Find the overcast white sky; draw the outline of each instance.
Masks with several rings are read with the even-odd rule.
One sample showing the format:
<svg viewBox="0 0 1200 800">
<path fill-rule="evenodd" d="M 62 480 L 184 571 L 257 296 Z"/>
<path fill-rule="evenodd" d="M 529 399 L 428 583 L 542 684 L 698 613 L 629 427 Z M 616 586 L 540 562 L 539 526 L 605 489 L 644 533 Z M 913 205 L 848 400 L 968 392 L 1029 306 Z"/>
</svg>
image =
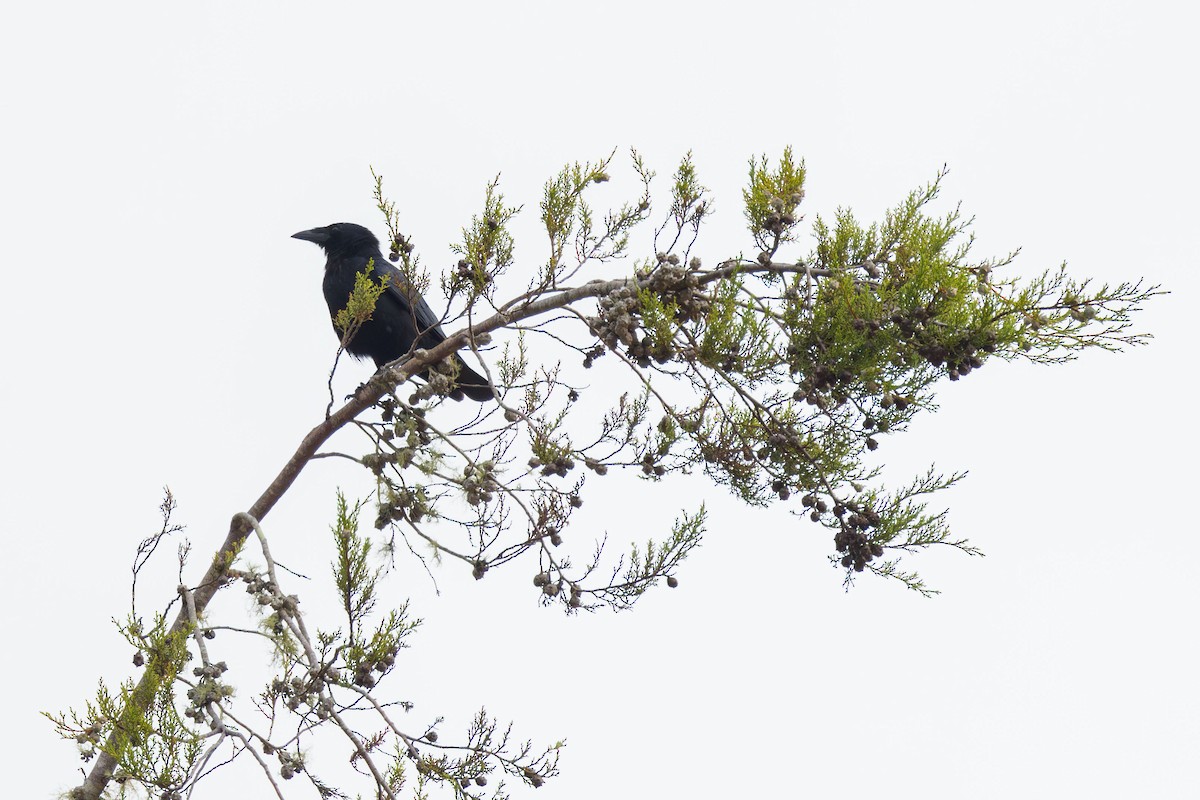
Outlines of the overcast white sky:
<svg viewBox="0 0 1200 800">
<path fill-rule="evenodd" d="M 632 614 L 574 617 L 538 609 L 522 569 L 477 583 L 445 566 L 436 598 L 418 564 L 402 562 L 389 589 L 428 621 L 393 684 L 425 720 L 446 713 L 450 733 L 481 703 L 538 742 L 567 737 L 562 776 L 536 795 L 551 798 L 779 796 L 865 798 L 1197 797 L 1200 741 L 1194 515 L 1196 254 L 1196 17 L 1180 3 L 756 3 L 456 4 L 211 2 L 202 5 L 27 3 L 6 10 L 0 30 L 3 111 L 0 188 L 5 242 L 0 520 L 8 569 L 0 593 L 6 648 L 5 790 L 13 797 L 48 798 L 78 782 L 78 757 L 36 713 L 82 703 L 98 679 L 129 675 L 131 655 L 108 623 L 128 607 L 128 569 L 136 543 L 154 529 L 162 485 L 171 485 L 197 554 L 184 579 L 195 580 L 233 513 L 250 505 L 323 411 L 325 374 L 335 345 L 319 288 L 321 255 L 291 232 L 344 219 L 383 228 L 371 202 L 369 165 L 381 172 L 428 266 L 439 269 L 496 172 L 508 199 L 535 211 L 541 183 L 564 163 L 636 146 L 664 176 L 689 148 L 718 205 L 713 238 L 743 248 L 738 200 L 747 157 L 793 145 L 809 164 L 808 217 L 847 205 L 872 218 L 949 163 L 943 209 L 960 199 L 976 217 L 980 255 L 1024 248 L 1015 270 L 1030 275 L 1067 259 L 1074 273 L 1112 282 L 1143 277 L 1174 292 L 1152 303 L 1138 324 L 1157 340 L 1124 356 L 1090 353 L 1065 368 L 995 365 L 943 390 L 941 409 L 883 447 L 898 479 L 930 463 L 972 474 L 946 498 L 955 528 L 988 552 L 984 560 L 934 552 L 913 562 L 944 595 L 932 600 L 871 580 L 847 594 L 825 560 L 829 537 L 780 511 L 751 513 L 703 483 L 621 484 L 626 514 L 607 516 L 596 502 L 577 535 L 643 539 L 699 493 L 709 492 L 711 535 L 681 572 L 681 588 L 651 594 Z M 320 576 L 335 486 L 365 495 L 367 477 L 325 461 L 312 467 L 266 522 L 278 557 Z M 197 796 L 264 797 L 266 785 L 248 781 Z M 530 225 L 517 250 L 522 264 L 540 260 L 542 241 Z M 169 558 L 145 592 L 174 590 Z M 246 608 L 239 592 L 214 607 L 233 619 Z M 358 363 L 339 376 L 347 389 L 370 373 Z M 619 156 L 613 190 L 636 185 Z"/>
</svg>

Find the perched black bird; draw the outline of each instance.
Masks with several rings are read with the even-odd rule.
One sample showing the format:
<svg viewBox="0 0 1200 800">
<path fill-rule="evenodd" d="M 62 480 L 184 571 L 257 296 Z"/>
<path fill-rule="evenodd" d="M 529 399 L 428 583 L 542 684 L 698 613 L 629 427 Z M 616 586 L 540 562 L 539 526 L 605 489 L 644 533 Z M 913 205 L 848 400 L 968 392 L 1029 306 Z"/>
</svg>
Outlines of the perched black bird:
<svg viewBox="0 0 1200 800">
<path fill-rule="evenodd" d="M 374 266 L 370 276 L 377 283 L 388 276 L 387 289 L 379 298 L 371 318 L 356 333 L 346 347 L 350 354 L 358 358 L 371 357 L 379 367 L 419 348 L 430 349 L 447 338 L 435 314 L 423 298 L 381 252 L 378 239 L 366 228 L 352 223 L 336 223 L 331 225 L 295 233 L 292 238 L 318 243 L 327 255 L 323 291 L 332 317 L 344 308 L 354 287 L 356 274 L 365 270 L 369 261 L 373 260 Z M 493 399 L 493 391 L 487 380 L 465 364 L 456 354 L 458 374 L 451 397 L 460 401 L 464 395 L 480 403 Z M 419 375 L 428 381 L 428 371 Z"/>
</svg>

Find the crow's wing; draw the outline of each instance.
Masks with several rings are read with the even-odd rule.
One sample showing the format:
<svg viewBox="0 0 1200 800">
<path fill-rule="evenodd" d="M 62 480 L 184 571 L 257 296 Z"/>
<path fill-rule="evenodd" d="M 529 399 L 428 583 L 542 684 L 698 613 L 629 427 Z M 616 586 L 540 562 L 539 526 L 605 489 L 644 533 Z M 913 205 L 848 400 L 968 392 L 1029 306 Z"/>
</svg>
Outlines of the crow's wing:
<svg viewBox="0 0 1200 800">
<path fill-rule="evenodd" d="M 404 276 L 402 272 L 380 253 L 374 256 L 374 275 L 380 278 L 388 276 L 387 292 L 409 313 L 413 314 L 417 327 L 423 333 L 422 338 L 433 338 L 435 344 L 446 338 L 439 319 L 420 293 L 415 290 Z"/>
</svg>

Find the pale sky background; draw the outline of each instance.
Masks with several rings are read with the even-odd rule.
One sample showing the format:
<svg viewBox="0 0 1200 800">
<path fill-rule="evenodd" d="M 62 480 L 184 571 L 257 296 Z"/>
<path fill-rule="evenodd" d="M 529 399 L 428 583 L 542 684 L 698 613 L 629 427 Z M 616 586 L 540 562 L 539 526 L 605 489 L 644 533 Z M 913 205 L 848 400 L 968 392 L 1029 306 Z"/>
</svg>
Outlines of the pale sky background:
<svg viewBox="0 0 1200 800">
<path fill-rule="evenodd" d="M 1141 277 L 1169 288 L 1137 321 L 1155 342 L 1121 356 L 1094 352 L 1063 368 L 997 364 L 942 390 L 940 411 L 883 444 L 897 482 L 930 463 L 972 474 L 944 497 L 955 528 L 987 552 L 985 559 L 933 552 L 911 561 L 944 594 L 929 601 L 892 584 L 864 579 L 848 594 L 826 560 L 830 537 L 779 509 L 751 513 L 703 481 L 621 482 L 624 515 L 594 501 L 572 536 L 609 535 L 616 545 L 661 532 L 677 508 L 706 494 L 712 514 L 707 543 L 682 567 L 680 589 L 654 591 L 631 613 L 578 616 L 541 609 L 520 565 L 477 583 L 451 564 L 437 570 L 440 597 L 414 561 L 401 561 L 388 590 L 427 621 L 391 685 L 417 706 L 411 727 L 444 713 L 451 736 L 481 704 L 538 743 L 566 737 L 561 776 L 535 796 L 581 800 L 617 797 L 1184 798 L 1200 796 L 1199 590 L 1191 562 L 1198 527 L 1187 497 L 1194 487 L 1197 159 L 1195 14 L 1182 3 L 755 3 L 457 4 L 212 2 L 201 5 L 30 3 L 6 9 L 0 29 L 3 115 L 0 188 L 5 234 L 3 440 L 0 515 L 7 568 L 2 587 L 5 794 L 46 799 L 78 783 L 78 756 L 36 712 L 83 704 L 100 676 L 115 683 L 133 670 L 109 620 L 126 612 L 133 547 L 156 527 L 161 486 L 170 485 L 196 552 L 184 578 L 195 581 L 233 513 L 250 505 L 323 412 L 326 371 L 335 346 L 320 291 L 322 256 L 290 233 L 344 219 L 383 229 L 371 202 L 369 165 L 381 172 L 427 265 L 439 269 L 496 172 L 510 201 L 526 204 L 518 264 L 540 261 L 543 242 L 533 225 L 541 183 L 563 164 L 620 150 L 611 196 L 637 190 L 623 152 L 637 146 L 664 179 L 689 148 L 717 202 L 712 241 L 748 249 L 738 205 L 747 157 L 792 145 L 809 165 L 808 216 L 848 204 L 869 219 L 950 164 L 941 209 L 960 199 L 977 218 L 979 256 L 1024 248 L 1014 270 L 1028 276 L 1067 259 L 1074 274 L 1112 282 Z M 328 461 L 312 466 L 266 522 L 277 557 L 323 580 L 335 487 L 367 494 L 368 476 Z M 266 797 L 269 790 L 246 762 L 198 792 L 197 797 Z M 142 591 L 165 602 L 176 583 L 168 555 Z M 247 597 L 235 588 L 213 607 L 230 622 L 244 614 Z M 371 370 L 351 363 L 338 376 L 349 390 Z M 292 797 L 316 796 L 294 780 Z"/>
</svg>

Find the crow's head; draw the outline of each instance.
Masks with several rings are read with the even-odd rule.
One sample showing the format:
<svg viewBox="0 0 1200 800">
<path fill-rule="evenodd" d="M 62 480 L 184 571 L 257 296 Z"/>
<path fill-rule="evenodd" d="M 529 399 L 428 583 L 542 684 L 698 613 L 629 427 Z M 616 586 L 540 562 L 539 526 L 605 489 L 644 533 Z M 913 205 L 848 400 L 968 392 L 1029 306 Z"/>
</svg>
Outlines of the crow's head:
<svg viewBox="0 0 1200 800">
<path fill-rule="evenodd" d="M 368 255 L 378 251 L 379 241 L 371 231 L 364 227 L 356 224 L 343 222 L 303 231 L 293 234 L 292 238 L 308 241 L 318 244 L 329 255 Z"/>
</svg>

